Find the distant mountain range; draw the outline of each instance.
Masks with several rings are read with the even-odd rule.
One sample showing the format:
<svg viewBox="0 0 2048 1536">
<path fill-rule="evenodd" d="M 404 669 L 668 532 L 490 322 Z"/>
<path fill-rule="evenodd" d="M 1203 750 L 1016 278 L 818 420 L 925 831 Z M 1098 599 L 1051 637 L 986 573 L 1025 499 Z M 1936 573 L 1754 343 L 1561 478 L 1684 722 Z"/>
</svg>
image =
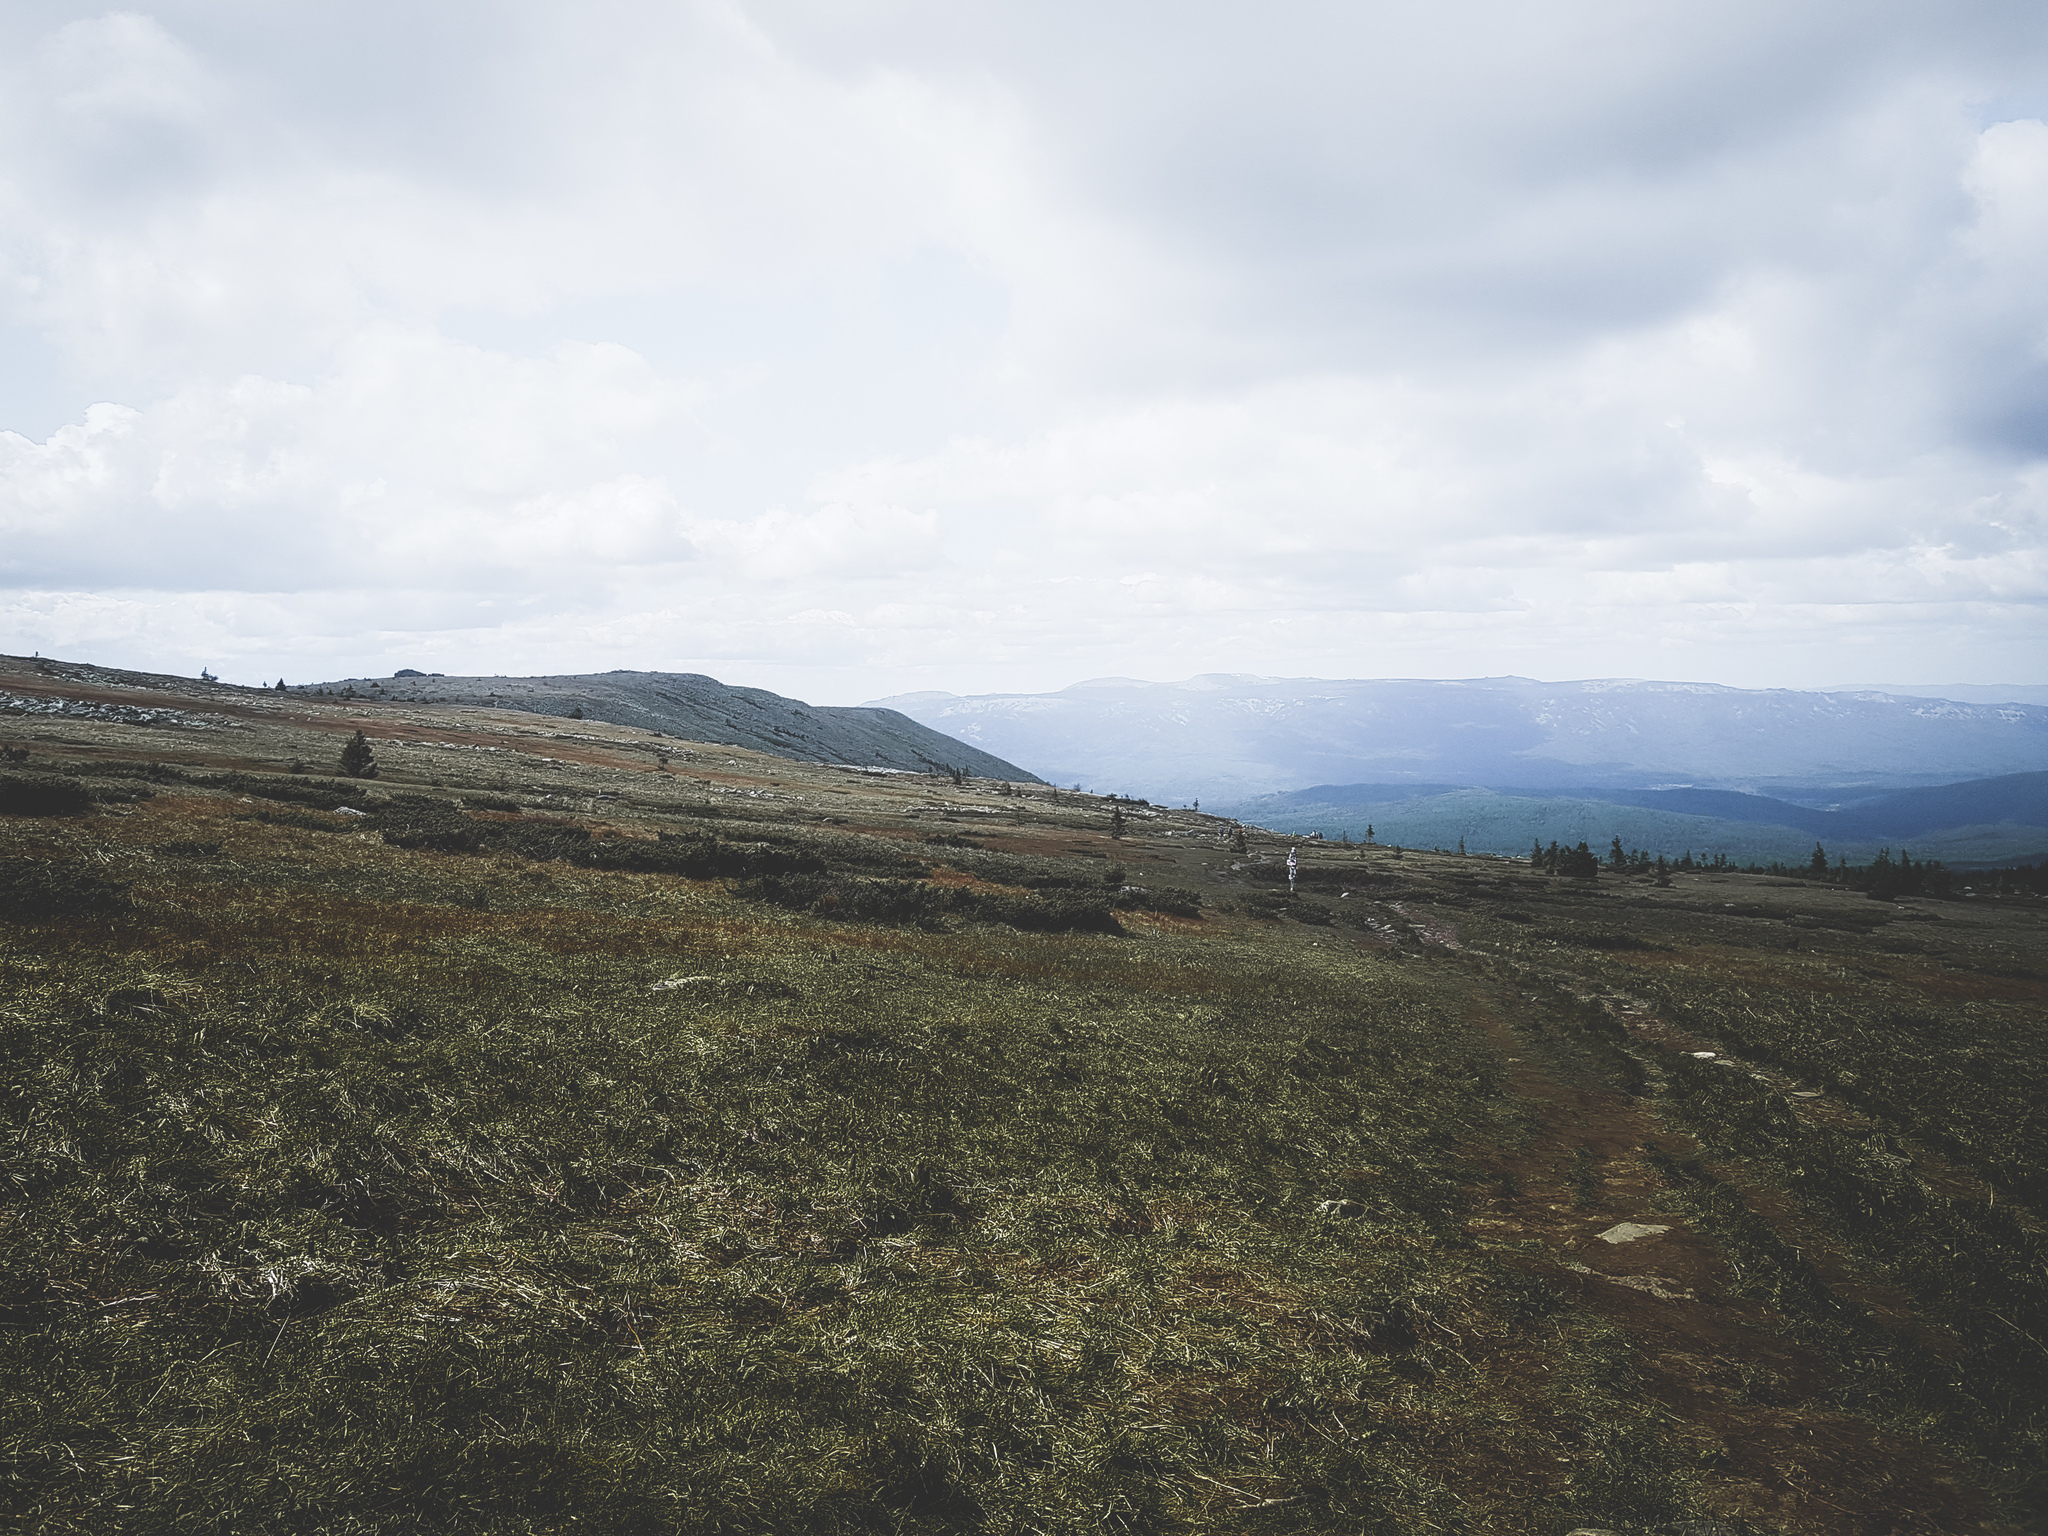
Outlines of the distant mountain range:
<svg viewBox="0 0 2048 1536">
<path fill-rule="evenodd" d="M 1846 684 L 1831 686 L 1817 691 L 1832 693 L 1884 693 L 1900 696 L 1948 699 L 1961 702 L 1985 704 L 2012 703 L 2048 705 L 2048 684 L 2032 685 L 2006 684 L 1947 684 L 1925 685 L 1888 684 Z"/>
<path fill-rule="evenodd" d="M 1040 695 L 911 694 L 877 702 L 977 746 L 1026 763 L 1050 781 L 1206 808 L 1285 831 L 1361 837 L 1370 825 L 1379 841 L 1522 854 L 1533 840 L 1624 844 L 1670 854 L 1804 862 L 1816 840 L 1856 861 L 1915 839 L 1917 854 L 1959 864 L 2048 857 L 2048 704 L 2005 700 L 1969 702 L 1882 691 L 1806 692 L 1628 680 L 1547 683 L 1512 677 L 1456 681 L 1279 679 L 1214 674 L 1172 684 L 1107 678 Z"/>
<path fill-rule="evenodd" d="M 1505 786 L 1551 794 L 1590 787 L 1640 789 L 1677 786 L 1770 793 L 1824 805 L 1861 793 L 2048 769 L 2048 705 L 1980 704 L 1888 694 L 1745 690 L 1709 684 L 1613 680 L 1548 683 L 1514 677 L 1454 681 L 1281 679 L 1211 674 L 1172 684 L 1105 678 L 1047 694 L 909 694 L 876 702 L 989 752 L 1027 764 L 1048 780 L 1169 801 L 1225 802 L 1330 784 Z"/>
<path fill-rule="evenodd" d="M 1843 785 L 1873 791 L 2048 769 L 2048 705 L 1988 705 L 1899 694 L 1728 688 L 1704 682 L 1535 682 L 1529 678 L 1472 678 L 1458 682 L 1273 678 L 1212 674 L 1179 683 L 1100 678 L 1046 694 L 904 694 L 876 702 L 1059 782 L 1164 801 L 1232 801 L 1318 784 L 1508 784 L 1552 793 L 1587 786 L 1646 788 L 1675 784 L 1838 800 Z"/>
<path fill-rule="evenodd" d="M 1239 801 L 1228 812 L 1275 830 L 1365 840 L 1405 846 L 1453 848 L 1463 842 L 1471 852 L 1522 854 L 1535 842 L 1587 843 L 1603 852 L 1615 835 L 1629 848 L 1670 856 L 1723 854 L 1740 863 L 1806 863 L 1817 841 L 1833 856 L 1864 864 L 1882 847 L 1954 865 L 2029 863 L 2048 857 L 2048 771 L 1872 795 L 1831 809 L 1728 791 L 1690 789 L 1644 790 L 1597 788 L 1544 792 L 1449 786 L 1367 785 L 1321 786 Z"/>
<path fill-rule="evenodd" d="M 975 776 L 1039 783 L 1035 775 L 976 746 L 952 738 L 886 706 L 817 707 L 760 689 L 729 686 L 705 675 L 631 671 L 537 677 L 473 677 L 418 673 L 409 669 L 389 678 L 352 678 L 287 688 L 290 693 L 356 696 L 382 702 L 458 705 L 526 710 L 546 716 L 592 719 L 695 741 L 735 745 L 783 757 L 930 772 L 962 769 Z"/>
</svg>

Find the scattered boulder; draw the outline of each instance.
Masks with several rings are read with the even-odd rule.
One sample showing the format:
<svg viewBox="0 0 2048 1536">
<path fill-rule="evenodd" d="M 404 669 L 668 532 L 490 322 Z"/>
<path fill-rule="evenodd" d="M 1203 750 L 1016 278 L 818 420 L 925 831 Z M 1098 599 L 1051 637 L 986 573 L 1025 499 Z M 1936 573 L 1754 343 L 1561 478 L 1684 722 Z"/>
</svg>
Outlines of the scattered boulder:
<svg viewBox="0 0 2048 1536">
<path fill-rule="evenodd" d="M 1632 1222 L 1622 1222 L 1598 1234 L 1599 1239 L 1610 1244 L 1620 1244 L 1660 1235 L 1670 1230 L 1670 1226 L 1663 1224 L 1647 1224 Z"/>
</svg>

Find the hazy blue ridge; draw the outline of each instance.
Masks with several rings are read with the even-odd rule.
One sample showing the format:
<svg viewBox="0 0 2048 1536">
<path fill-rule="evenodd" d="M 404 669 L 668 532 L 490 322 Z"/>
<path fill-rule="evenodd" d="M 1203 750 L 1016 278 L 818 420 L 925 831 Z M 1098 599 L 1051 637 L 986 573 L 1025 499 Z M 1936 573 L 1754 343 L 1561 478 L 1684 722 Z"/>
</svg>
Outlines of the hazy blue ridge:
<svg viewBox="0 0 2048 1536">
<path fill-rule="evenodd" d="M 1793 827 L 1820 837 L 1895 839 L 1961 826 L 2007 823 L 2048 827 L 2048 772 L 2009 775 L 1870 795 L 1864 791 L 1843 791 L 1841 800 L 1830 796 L 1819 805 L 1733 791 L 1686 788 L 1628 790 L 1612 789 L 1565 791 L 1560 794 L 1643 808 L 1753 824 Z M 1341 793 L 1319 796 L 1328 803 L 1343 803 Z M 1511 787 L 1492 786 L 1503 794 L 1526 793 Z M 1370 790 L 1374 786 L 1345 786 L 1342 790 Z M 1296 793 L 1316 797 L 1316 788 Z"/>
<path fill-rule="evenodd" d="M 1890 791 L 2048 771 L 2048 706 L 2016 702 L 1976 703 L 1876 692 L 1821 693 L 1623 679 L 1549 683 L 1525 678 L 1320 680 L 1212 674 L 1170 684 L 1102 678 L 1047 694 L 911 694 L 877 702 L 1057 782 L 1172 803 L 1218 804 L 1319 785 L 1510 786 L 1542 796 L 1676 789 L 1760 792 L 1799 803 L 1848 804 Z"/>
<path fill-rule="evenodd" d="M 1900 696 L 1936 698 L 1979 704 L 2013 703 L 2039 705 L 2048 705 L 2048 684 L 1865 684 L 1832 684 L 1818 691 L 1832 693 L 1886 693 Z"/>
</svg>

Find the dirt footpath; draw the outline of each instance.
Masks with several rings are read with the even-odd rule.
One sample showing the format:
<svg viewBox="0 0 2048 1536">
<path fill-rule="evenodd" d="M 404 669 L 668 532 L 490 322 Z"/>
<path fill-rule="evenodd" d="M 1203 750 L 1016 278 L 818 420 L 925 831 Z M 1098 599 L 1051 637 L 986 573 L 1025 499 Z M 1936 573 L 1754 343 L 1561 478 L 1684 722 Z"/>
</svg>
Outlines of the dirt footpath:
<svg viewBox="0 0 2048 1536">
<path fill-rule="evenodd" d="M 1699 1143 L 1664 1123 L 1652 1099 L 1566 1083 L 1541 1062 L 1495 998 L 1477 999 L 1466 1016 L 1510 1058 L 1510 1091 L 1534 1111 L 1535 1132 L 1522 1150 L 1473 1152 L 1493 1178 L 1475 1203 L 1472 1233 L 1506 1263 L 1562 1288 L 1577 1304 L 1622 1330 L 1633 1344 L 1642 1390 L 1671 1414 L 1675 1438 L 1695 1454 L 1706 1475 L 1709 1506 L 1716 1515 L 1806 1536 L 1930 1536 L 1934 1533 L 2018 1533 L 1994 1521 L 1963 1469 L 1927 1447 L 1828 1405 L 1837 1374 L 1827 1361 L 1786 1336 L 1785 1320 L 1768 1305 L 1736 1293 L 1734 1267 L 1718 1243 L 1667 1208 L 1669 1185 L 1651 1159 L 1695 1156 Z M 1809 1231 L 1798 1240 L 1831 1289 L 1901 1322 L 1911 1316 L 1904 1297 L 1860 1279 L 1846 1256 Z M 1751 1208 L 1786 1231 L 1798 1230 L 1783 1195 L 1745 1180 L 1741 1167 L 1716 1163 L 1711 1171 L 1738 1189 Z"/>
</svg>

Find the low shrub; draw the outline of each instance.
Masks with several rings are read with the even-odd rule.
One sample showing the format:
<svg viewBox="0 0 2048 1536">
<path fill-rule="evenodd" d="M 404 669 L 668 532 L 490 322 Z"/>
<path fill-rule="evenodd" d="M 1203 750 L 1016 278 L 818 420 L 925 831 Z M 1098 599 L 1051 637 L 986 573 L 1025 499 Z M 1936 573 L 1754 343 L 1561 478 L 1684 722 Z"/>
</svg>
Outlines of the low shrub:
<svg viewBox="0 0 2048 1536">
<path fill-rule="evenodd" d="M 233 793 L 332 811 L 346 806 L 353 809 L 365 809 L 369 804 L 366 788 L 354 785 L 343 786 L 330 781 L 301 781 L 278 777 L 231 772 L 220 774 L 187 776 L 189 783 Z"/>
<path fill-rule="evenodd" d="M 833 919 L 903 925 L 929 925 L 950 907 L 952 892 L 919 881 L 899 880 L 834 879 L 810 873 L 771 873 L 742 881 L 732 887 L 733 893 L 744 898 Z"/>
<path fill-rule="evenodd" d="M 743 881 L 731 888 L 741 897 L 833 919 L 910 926 L 930 926 L 945 916 L 1007 925 L 1024 931 L 1046 933 L 1096 932 L 1114 934 L 1122 932 L 1106 899 L 1065 894 L 1017 894 L 945 888 L 914 880 L 834 878 L 808 874 L 771 874 Z"/>
<path fill-rule="evenodd" d="M 1182 890 L 1166 889 L 1127 889 L 1118 893 L 1111 903 L 1118 910 L 1145 910 L 1185 918 L 1199 918 L 1202 910 L 1200 898 Z"/>
<path fill-rule="evenodd" d="M 370 820 L 389 845 L 411 849 L 469 853 L 478 852 L 484 845 L 487 827 L 469 819 L 449 803 L 427 797 L 402 796 L 379 808 Z"/>
<path fill-rule="evenodd" d="M 0 917 L 21 921 L 112 915 L 132 905 L 123 889 L 83 866 L 38 859 L 0 859 Z"/>
<path fill-rule="evenodd" d="M 1606 952 L 1671 952 L 1671 946 L 1644 939 L 1636 935 L 1612 932 L 1598 932 L 1575 937 L 1572 941 L 1582 946 Z M 1529 920 L 1524 917 L 1515 920 L 1524 921 Z"/>
<path fill-rule="evenodd" d="M 1054 891 L 1020 895 L 992 892 L 956 892 L 956 910 L 975 920 L 1002 923 L 1024 931 L 1050 933 L 1089 932 L 1115 935 L 1123 933 L 1107 900 L 1102 897 Z"/>
<path fill-rule="evenodd" d="M 27 816 L 62 816 L 85 814 L 93 808 L 94 796 L 86 787 L 66 779 L 52 776 L 0 775 L 0 814 Z"/>
<path fill-rule="evenodd" d="M 111 759 L 66 764 L 64 771 L 68 777 L 111 777 L 139 780 L 154 784 L 166 784 L 186 782 L 192 776 L 185 771 L 163 763 Z"/>
</svg>

